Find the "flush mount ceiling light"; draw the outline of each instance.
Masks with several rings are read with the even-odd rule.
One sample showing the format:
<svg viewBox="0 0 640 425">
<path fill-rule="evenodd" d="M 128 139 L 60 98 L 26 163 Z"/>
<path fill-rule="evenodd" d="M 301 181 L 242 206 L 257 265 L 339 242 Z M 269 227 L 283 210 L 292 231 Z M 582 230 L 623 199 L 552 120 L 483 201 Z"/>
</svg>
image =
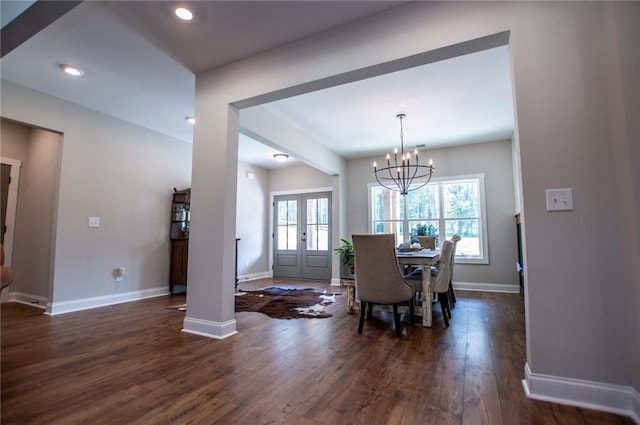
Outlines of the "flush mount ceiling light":
<svg viewBox="0 0 640 425">
<path fill-rule="evenodd" d="M 278 153 L 273 155 L 274 158 L 277 162 L 282 163 L 286 162 L 289 157 L 289 155 L 282 153 Z"/>
<path fill-rule="evenodd" d="M 60 67 L 64 72 L 72 76 L 80 76 L 84 74 L 84 71 L 81 69 L 72 65 L 66 64 L 61 64 Z"/>
<path fill-rule="evenodd" d="M 396 147 L 393 156 L 393 165 L 390 154 L 386 154 L 386 167 L 378 168 L 376 162 L 373 163 L 373 174 L 377 182 L 382 186 L 391 190 L 399 191 L 401 195 L 407 195 L 409 191 L 418 189 L 426 185 L 430 180 L 435 170 L 430 159 L 428 165 L 419 165 L 418 152 L 416 148 L 413 155 L 409 152 L 404 152 L 404 145 L 403 120 L 407 115 L 401 113 L 396 116 L 400 122 L 400 135 L 401 149 L 399 153 Z"/>
<path fill-rule="evenodd" d="M 187 116 L 186 118 L 185 116 L 186 121 L 187 121 L 191 124 L 195 124 L 196 120 L 195 121 L 195 117 L 191 116 Z"/>
<path fill-rule="evenodd" d="M 193 19 L 193 13 L 188 9 L 184 7 L 179 7 L 174 10 L 175 15 L 180 19 L 185 21 L 189 21 Z"/>
</svg>

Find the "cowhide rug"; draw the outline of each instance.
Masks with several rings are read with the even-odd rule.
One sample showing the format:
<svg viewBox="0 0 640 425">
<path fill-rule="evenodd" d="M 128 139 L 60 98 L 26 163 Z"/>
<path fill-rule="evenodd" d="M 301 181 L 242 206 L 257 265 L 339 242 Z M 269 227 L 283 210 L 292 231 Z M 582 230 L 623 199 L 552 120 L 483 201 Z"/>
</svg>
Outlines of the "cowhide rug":
<svg viewBox="0 0 640 425">
<path fill-rule="evenodd" d="M 303 289 L 290 289 L 274 287 L 252 291 L 240 291 L 235 294 L 235 312 L 260 312 L 273 318 L 284 319 L 309 318 L 328 318 L 334 316 L 325 310 L 325 307 L 333 303 L 337 294 L 329 294 L 325 291 L 317 291 L 311 288 Z M 181 304 L 168 307 L 166 309 L 186 311 L 186 304 Z"/>
<path fill-rule="evenodd" d="M 257 312 L 265 314 L 273 318 L 285 319 L 306 318 L 325 318 L 332 317 L 332 314 L 326 311 L 325 307 L 335 301 L 335 296 L 340 294 L 327 294 L 326 291 L 317 291 L 311 288 L 303 289 L 290 289 L 275 287 L 271 287 L 265 289 L 253 291 L 239 291 L 235 297 L 235 312 Z"/>
</svg>

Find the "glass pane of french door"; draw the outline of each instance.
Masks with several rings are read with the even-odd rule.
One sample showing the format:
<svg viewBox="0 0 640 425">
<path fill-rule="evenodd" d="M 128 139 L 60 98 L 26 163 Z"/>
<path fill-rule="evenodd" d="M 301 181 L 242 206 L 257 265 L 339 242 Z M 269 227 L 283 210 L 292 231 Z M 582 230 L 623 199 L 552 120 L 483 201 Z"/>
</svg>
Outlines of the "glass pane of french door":
<svg viewBox="0 0 640 425">
<path fill-rule="evenodd" d="M 329 221 L 328 198 L 316 198 L 314 199 L 307 199 L 306 213 L 306 251 L 313 251 L 328 250 L 329 242 Z"/>
<path fill-rule="evenodd" d="M 297 250 L 298 232 L 297 223 L 298 223 L 297 214 L 297 200 L 283 200 L 277 202 L 277 230 L 278 236 L 277 241 L 278 243 L 277 250 Z"/>
</svg>

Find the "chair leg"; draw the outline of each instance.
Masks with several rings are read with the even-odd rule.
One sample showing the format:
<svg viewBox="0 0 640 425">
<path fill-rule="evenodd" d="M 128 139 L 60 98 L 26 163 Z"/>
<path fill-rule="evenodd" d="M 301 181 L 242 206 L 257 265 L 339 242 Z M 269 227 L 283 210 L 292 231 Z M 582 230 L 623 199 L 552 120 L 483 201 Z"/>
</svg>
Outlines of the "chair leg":
<svg viewBox="0 0 640 425">
<path fill-rule="evenodd" d="M 362 331 L 366 314 L 367 307 L 367 303 L 363 301 L 361 301 L 360 308 L 360 316 L 358 328 L 358 334 L 362 334 Z"/>
<path fill-rule="evenodd" d="M 446 326 L 448 327 L 449 325 L 449 320 L 450 314 L 448 311 L 448 303 L 446 295 L 446 292 L 442 293 L 438 293 L 438 297 L 440 304 L 443 318 Z"/>
<path fill-rule="evenodd" d="M 447 313 L 450 320 L 452 316 L 450 305 L 450 301 L 448 291 L 443 293 L 443 296 L 445 300 L 445 304 L 447 308 Z"/>
<path fill-rule="evenodd" d="M 412 327 L 415 321 L 415 314 L 414 301 L 414 297 L 412 297 L 409 302 L 410 320 Z"/>
<path fill-rule="evenodd" d="M 400 316 L 398 312 L 398 306 L 397 304 L 393 304 L 393 312 L 394 322 L 396 334 L 397 337 L 401 337 L 400 320 Z"/>
<path fill-rule="evenodd" d="M 449 293 L 450 303 L 453 309 L 454 307 L 455 309 L 456 299 L 454 291 L 451 280 L 449 283 Z"/>
<path fill-rule="evenodd" d="M 421 291 L 417 291 L 414 296 L 413 298 L 414 304 L 414 306 L 418 306 L 422 305 L 422 293 Z"/>
</svg>

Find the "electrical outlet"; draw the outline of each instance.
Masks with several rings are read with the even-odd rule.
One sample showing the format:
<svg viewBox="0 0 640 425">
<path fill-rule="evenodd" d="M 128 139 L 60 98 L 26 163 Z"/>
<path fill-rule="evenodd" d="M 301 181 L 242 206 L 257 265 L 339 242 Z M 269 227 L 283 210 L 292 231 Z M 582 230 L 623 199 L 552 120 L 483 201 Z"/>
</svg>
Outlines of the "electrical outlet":
<svg viewBox="0 0 640 425">
<path fill-rule="evenodd" d="M 114 270 L 114 275 L 116 282 L 122 282 L 126 273 L 126 268 L 124 267 L 119 267 Z"/>
<path fill-rule="evenodd" d="M 88 227 L 93 228 L 99 228 L 100 226 L 100 217 L 89 217 L 88 220 Z"/>
<path fill-rule="evenodd" d="M 561 189 L 546 189 L 546 203 L 547 211 L 569 211 L 574 209 L 573 203 L 572 190 L 571 188 L 565 188 Z"/>
</svg>

